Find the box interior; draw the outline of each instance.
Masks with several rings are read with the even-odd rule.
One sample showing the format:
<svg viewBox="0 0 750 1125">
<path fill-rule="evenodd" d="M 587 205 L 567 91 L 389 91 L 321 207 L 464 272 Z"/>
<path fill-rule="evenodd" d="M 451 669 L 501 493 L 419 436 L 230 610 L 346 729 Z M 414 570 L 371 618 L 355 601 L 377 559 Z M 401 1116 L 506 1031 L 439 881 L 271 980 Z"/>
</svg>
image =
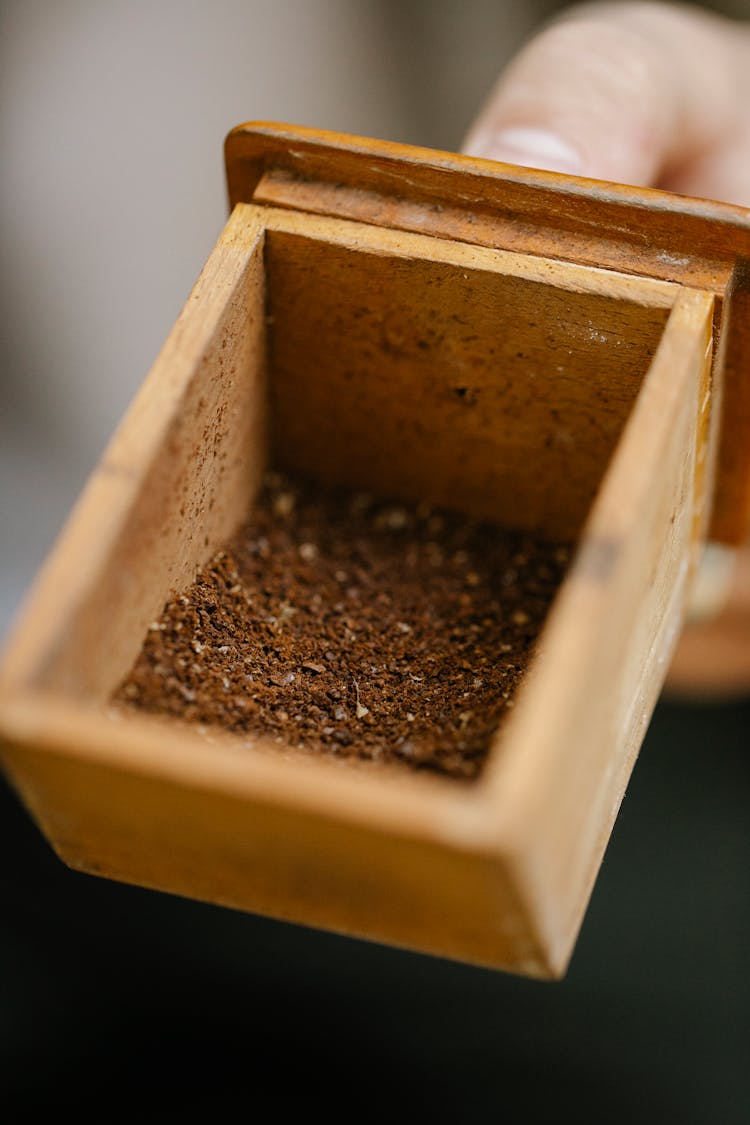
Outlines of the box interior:
<svg viewBox="0 0 750 1125">
<path fill-rule="evenodd" d="M 560 539 L 577 537 L 666 324 L 670 308 L 601 293 L 596 286 L 550 283 L 515 274 L 489 252 L 476 251 L 472 263 L 457 264 L 435 239 L 410 235 L 430 250 L 424 258 L 401 246 L 398 235 L 382 232 L 377 250 L 351 236 L 346 240 L 308 236 L 295 230 L 265 229 L 235 262 L 219 288 L 204 275 L 123 429 L 142 443 L 136 454 L 146 466 L 119 520 L 101 538 L 100 554 L 88 560 L 79 598 L 64 608 L 43 659 L 36 664 L 33 685 L 96 703 L 106 701 L 133 663 L 148 627 L 171 593 L 181 590 L 246 517 L 268 463 L 331 484 L 369 490 L 381 496 L 429 501 L 497 524 Z M 99 469 L 99 481 L 119 472 L 117 437 Z M 185 341 L 192 331 L 200 359 L 185 358 Z M 196 329 L 189 311 L 197 301 L 204 317 Z"/>
</svg>

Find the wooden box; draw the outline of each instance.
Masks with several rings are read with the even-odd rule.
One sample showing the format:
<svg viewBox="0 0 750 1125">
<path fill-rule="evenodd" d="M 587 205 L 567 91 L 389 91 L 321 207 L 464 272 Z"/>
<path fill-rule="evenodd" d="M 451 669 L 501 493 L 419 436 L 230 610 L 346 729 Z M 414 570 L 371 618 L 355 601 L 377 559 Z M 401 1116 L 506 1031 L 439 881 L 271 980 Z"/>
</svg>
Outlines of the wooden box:
<svg viewBox="0 0 750 1125">
<path fill-rule="evenodd" d="M 740 209 L 516 168 L 468 158 L 283 126 L 238 127 L 226 141 L 232 216 L 149 377 L 99 464 L 28 601 L 4 659 L 0 696 L 4 764 L 25 803 L 62 859 L 77 869 L 209 901 L 536 976 L 559 976 L 565 969 L 619 804 L 678 635 L 697 552 L 706 536 L 737 543 L 745 533 L 750 502 L 750 270 L 750 216 Z M 211 745 L 181 724 L 112 713 L 107 701 L 138 653 L 149 622 L 247 516 L 268 458 L 320 480 L 435 502 L 504 524 L 577 539 L 578 549 L 544 629 L 539 653 L 479 782 L 469 785 L 400 770 L 364 772 L 263 747 L 250 751 L 229 734 Z"/>
</svg>

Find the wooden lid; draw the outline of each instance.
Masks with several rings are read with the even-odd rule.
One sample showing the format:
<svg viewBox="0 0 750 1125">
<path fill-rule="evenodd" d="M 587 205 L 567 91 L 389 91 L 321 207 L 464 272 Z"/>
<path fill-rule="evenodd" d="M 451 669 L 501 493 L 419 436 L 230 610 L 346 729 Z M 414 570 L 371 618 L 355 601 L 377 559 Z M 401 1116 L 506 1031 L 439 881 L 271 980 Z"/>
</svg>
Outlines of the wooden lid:
<svg viewBox="0 0 750 1125">
<path fill-rule="evenodd" d="M 648 189 L 633 188 L 508 165 L 487 160 L 283 124 L 251 123 L 236 127 L 226 139 L 225 152 L 230 204 L 252 202 L 353 219 L 377 225 L 662 279 L 709 292 L 716 297 L 715 373 L 722 375 L 721 431 L 710 537 L 728 543 L 741 543 L 750 531 L 750 210 Z"/>
</svg>

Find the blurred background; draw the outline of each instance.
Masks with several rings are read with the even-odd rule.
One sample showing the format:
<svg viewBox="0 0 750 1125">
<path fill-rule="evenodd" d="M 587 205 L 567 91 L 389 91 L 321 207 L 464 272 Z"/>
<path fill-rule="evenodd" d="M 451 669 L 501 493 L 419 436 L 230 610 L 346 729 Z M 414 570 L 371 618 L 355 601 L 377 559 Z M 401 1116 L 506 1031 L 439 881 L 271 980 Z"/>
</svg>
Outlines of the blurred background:
<svg viewBox="0 0 750 1125">
<path fill-rule="evenodd" d="M 569 1110 L 579 1120 L 740 1123 L 748 1120 L 750 857 L 748 701 L 720 706 L 670 702 L 657 711 L 621 813 L 569 976 L 562 985 L 538 985 L 101 882 L 66 871 L 52 856 L 9 790 L 1 790 L 0 1098 L 18 1122 L 70 1106 L 83 1119 L 107 1122 L 221 1119 L 245 1110 L 313 1107 L 366 1121 L 374 1111 L 458 1120 L 545 1120 Z M 0 0 L 0 196 L 2 263 L 0 410 L 0 630 L 2 634 L 90 470 L 168 332 L 226 217 L 221 143 L 230 126 L 249 119 L 281 120 L 454 150 L 503 65 L 539 24 L 566 4 L 528 0 Z M 748 0 L 703 6 L 748 18 Z"/>
</svg>

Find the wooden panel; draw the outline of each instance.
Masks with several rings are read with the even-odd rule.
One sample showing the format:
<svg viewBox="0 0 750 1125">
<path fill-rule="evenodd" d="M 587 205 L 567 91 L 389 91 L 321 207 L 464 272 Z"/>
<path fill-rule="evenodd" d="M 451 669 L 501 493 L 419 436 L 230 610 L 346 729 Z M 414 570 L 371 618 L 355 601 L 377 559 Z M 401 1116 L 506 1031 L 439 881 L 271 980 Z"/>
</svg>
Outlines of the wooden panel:
<svg viewBox="0 0 750 1125">
<path fill-rule="evenodd" d="M 545 956 L 528 924 L 527 913 L 501 857 L 485 849 L 486 825 L 473 790 L 424 777 L 368 777 L 321 761 L 285 762 L 277 751 L 266 759 L 246 749 L 232 753 L 232 738 L 220 739 L 209 748 L 192 732 L 183 733 L 177 725 L 134 720 L 110 722 L 101 714 L 37 698 L 4 710 L 4 759 L 27 805 L 64 861 L 79 870 L 242 909 L 536 976 L 550 975 Z"/>
<path fill-rule="evenodd" d="M 504 809 L 496 830 L 517 856 L 519 882 L 527 889 L 553 963 L 561 968 L 570 952 L 632 766 L 653 710 L 683 618 L 686 590 L 695 544 L 694 497 L 697 442 L 704 429 L 699 425 L 702 390 L 711 358 L 712 297 L 686 290 L 676 305 L 650 373 L 588 523 L 580 553 L 547 623 L 541 656 L 521 692 L 514 717 L 501 734 L 488 767 L 485 795 L 489 805 Z"/>
<path fill-rule="evenodd" d="M 453 170 L 469 181 L 469 190 L 452 190 L 440 204 L 423 169 L 414 177 L 393 171 L 382 177 L 383 166 L 374 164 L 373 188 L 355 185 L 352 166 L 338 152 L 336 160 L 314 162 L 314 170 L 326 178 L 316 179 L 273 166 L 263 173 L 252 190 L 237 196 L 258 204 L 373 224 L 384 228 L 420 232 L 437 237 L 580 264 L 706 288 L 721 296 L 731 275 L 733 248 L 722 239 L 712 238 L 706 229 L 711 207 L 721 210 L 721 204 L 703 204 L 702 213 L 687 216 L 684 226 L 676 223 L 678 208 L 668 206 L 667 194 L 632 188 L 624 200 L 588 188 L 590 182 L 474 158 L 453 157 Z M 685 229 L 696 234 L 698 242 L 689 243 Z M 611 205 L 625 214 L 611 214 Z M 643 203 L 653 203 L 651 215 Z M 646 218 L 648 238 L 641 228 Z"/>
<path fill-rule="evenodd" d="M 170 591 L 188 585 L 200 565 L 227 538 L 247 512 L 266 456 L 264 280 L 261 223 L 253 212 L 236 215 L 225 230 L 141 391 L 94 473 L 30 599 L 31 614 L 10 644 L 4 671 L 5 679 L 54 686 L 72 695 L 107 697 L 134 659 L 150 621 L 157 617 Z"/>
<path fill-rule="evenodd" d="M 713 500 L 711 535 L 719 540 L 737 541 L 733 530 L 737 525 L 738 513 L 750 512 L 750 474 L 746 469 L 750 440 L 750 249 L 747 258 L 738 260 L 731 280 L 720 341 L 720 353 L 717 368 L 724 382 L 718 464 L 716 475 L 718 483 Z"/>
<path fill-rule="evenodd" d="M 543 955 L 528 935 L 511 887 L 500 863 L 476 857 L 441 843 L 404 838 L 395 832 L 384 837 L 313 814 L 270 807 L 264 802 L 241 800 L 228 793 L 176 788 L 160 779 L 141 776 L 96 763 L 64 760 L 6 750 L 8 762 L 25 793 L 35 792 L 41 809 L 65 809 L 65 834 L 49 833 L 61 858 L 75 869 L 235 908 L 450 957 L 539 976 L 548 975 Z"/>
<path fill-rule="evenodd" d="M 551 536 L 572 537 L 579 531 L 663 330 L 675 289 L 666 285 L 630 286 L 630 301 L 614 294 L 611 277 L 547 265 L 535 278 L 502 271 L 520 260 L 415 235 L 393 235 L 356 224 L 308 219 L 305 235 L 282 230 L 283 217 L 275 216 L 265 238 L 269 293 L 273 455 L 282 466 L 309 474 L 327 483 L 371 489 L 385 495 L 425 499 L 512 527 L 540 530 Z"/>
</svg>

